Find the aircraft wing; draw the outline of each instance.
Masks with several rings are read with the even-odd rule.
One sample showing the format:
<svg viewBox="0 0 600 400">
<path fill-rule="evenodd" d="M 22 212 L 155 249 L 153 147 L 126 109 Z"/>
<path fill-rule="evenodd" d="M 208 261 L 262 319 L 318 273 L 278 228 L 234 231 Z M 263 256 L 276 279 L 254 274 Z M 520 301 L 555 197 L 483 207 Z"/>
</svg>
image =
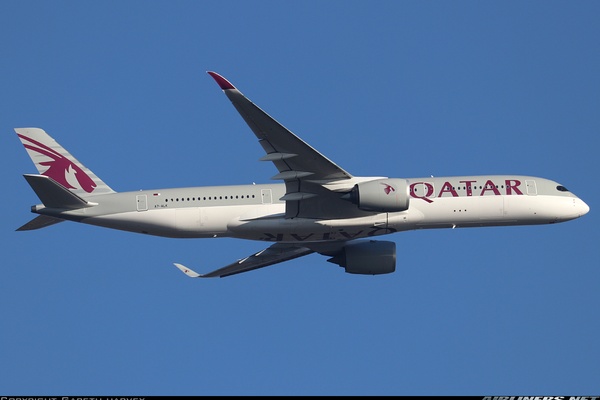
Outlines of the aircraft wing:
<svg viewBox="0 0 600 400">
<path fill-rule="evenodd" d="M 259 160 L 273 162 L 279 173 L 270 179 L 282 179 L 286 185 L 286 193 L 281 200 L 286 200 L 286 218 L 302 217 L 311 218 L 336 218 L 363 215 L 364 213 L 348 202 L 339 198 L 342 194 L 329 190 L 326 185 L 339 185 L 339 181 L 349 181 L 345 188 L 348 192 L 352 187 L 352 181 L 353 176 L 313 148 L 266 113 L 246 97 L 226 79 L 217 73 L 208 71 L 208 74 L 213 77 L 256 136 L 267 154 Z"/>
<path fill-rule="evenodd" d="M 276 243 L 266 249 L 216 270 L 205 274 L 200 274 L 178 263 L 173 264 L 188 276 L 194 278 L 225 277 L 236 274 L 253 270 L 296 258 L 313 253 L 314 251 L 308 248 L 291 244 Z"/>
</svg>

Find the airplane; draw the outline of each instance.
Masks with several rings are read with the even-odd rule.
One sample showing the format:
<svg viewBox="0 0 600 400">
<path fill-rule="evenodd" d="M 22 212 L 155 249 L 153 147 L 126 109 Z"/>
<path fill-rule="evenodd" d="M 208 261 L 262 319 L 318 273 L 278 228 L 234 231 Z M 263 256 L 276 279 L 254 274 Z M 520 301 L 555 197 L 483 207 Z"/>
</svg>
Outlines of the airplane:
<svg viewBox="0 0 600 400">
<path fill-rule="evenodd" d="M 201 274 L 179 263 L 173 265 L 192 278 L 225 277 L 261 268 L 318 252 L 351 274 L 377 275 L 395 272 L 396 266 L 396 242 L 375 240 L 379 236 L 410 230 L 449 228 L 551 224 L 577 219 L 589 212 L 589 206 L 559 183 L 543 178 L 520 175 L 491 175 L 401 178 L 381 176 L 353 176 L 286 128 L 257 106 L 220 74 L 208 72 L 256 136 L 265 153 L 259 160 L 272 162 L 278 172 L 270 179 L 284 182 L 261 184 L 174 188 L 121 192 L 116 192 L 40 128 L 15 128 L 16 132 L 40 174 L 24 174 L 26 180 L 42 202 L 30 208 L 38 216 L 16 230 L 25 231 L 47 227 L 66 220 L 125 231 L 172 238 L 235 238 L 267 242 L 269 247 L 211 272 Z"/>
</svg>

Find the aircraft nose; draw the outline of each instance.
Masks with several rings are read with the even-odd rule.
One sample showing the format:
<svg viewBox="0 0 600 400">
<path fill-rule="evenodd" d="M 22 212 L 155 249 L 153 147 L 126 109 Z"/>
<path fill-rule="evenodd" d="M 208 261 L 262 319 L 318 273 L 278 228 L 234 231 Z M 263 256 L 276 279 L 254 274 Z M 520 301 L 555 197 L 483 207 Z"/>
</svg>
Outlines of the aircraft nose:
<svg viewBox="0 0 600 400">
<path fill-rule="evenodd" d="M 580 217 L 588 213 L 590 209 L 590 208 L 583 200 L 579 199 L 578 198 L 577 206 Z"/>
</svg>

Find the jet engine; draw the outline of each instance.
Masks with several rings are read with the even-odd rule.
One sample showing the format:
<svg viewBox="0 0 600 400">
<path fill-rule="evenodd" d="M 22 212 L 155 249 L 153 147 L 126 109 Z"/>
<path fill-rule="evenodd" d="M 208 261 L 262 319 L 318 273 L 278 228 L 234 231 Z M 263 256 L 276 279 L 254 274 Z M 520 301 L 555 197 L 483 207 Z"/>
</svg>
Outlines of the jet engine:
<svg viewBox="0 0 600 400">
<path fill-rule="evenodd" d="M 327 260 L 340 266 L 345 268 L 345 272 L 355 274 L 373 275 L 390 273 L 395 271 L 396 259 L 396 246 L 394 242 L 384 241 L 363 241 L 351 242 L 345 245 L 341 252 Z"/>
<path fill-rule="evenodd" d="M 348 200 L 363 210 L 369 211 L 388 212 L 398 212 L 407 210 L 409 207 L 409 188 L 408 181 L 404 179 L 399 179 L 379 179 L 371 181 L 361 182 L 355 185 L 351 191 L 341 198 Z"/>
</svg>

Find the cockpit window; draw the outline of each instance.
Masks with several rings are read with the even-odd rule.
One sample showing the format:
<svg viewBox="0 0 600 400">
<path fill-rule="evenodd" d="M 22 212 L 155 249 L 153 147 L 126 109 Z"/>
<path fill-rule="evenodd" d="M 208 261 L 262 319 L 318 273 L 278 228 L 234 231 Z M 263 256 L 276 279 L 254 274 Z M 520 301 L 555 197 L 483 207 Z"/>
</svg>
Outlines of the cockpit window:
<svg viewBox="0 0 600 400">
<path fill-rule="evenodd" d="M 565 187 L 561 185 L 560 185 L 555 188 L 559 191 L 565 192 L 569 192 L 569 190 Z"/>
</svg>

